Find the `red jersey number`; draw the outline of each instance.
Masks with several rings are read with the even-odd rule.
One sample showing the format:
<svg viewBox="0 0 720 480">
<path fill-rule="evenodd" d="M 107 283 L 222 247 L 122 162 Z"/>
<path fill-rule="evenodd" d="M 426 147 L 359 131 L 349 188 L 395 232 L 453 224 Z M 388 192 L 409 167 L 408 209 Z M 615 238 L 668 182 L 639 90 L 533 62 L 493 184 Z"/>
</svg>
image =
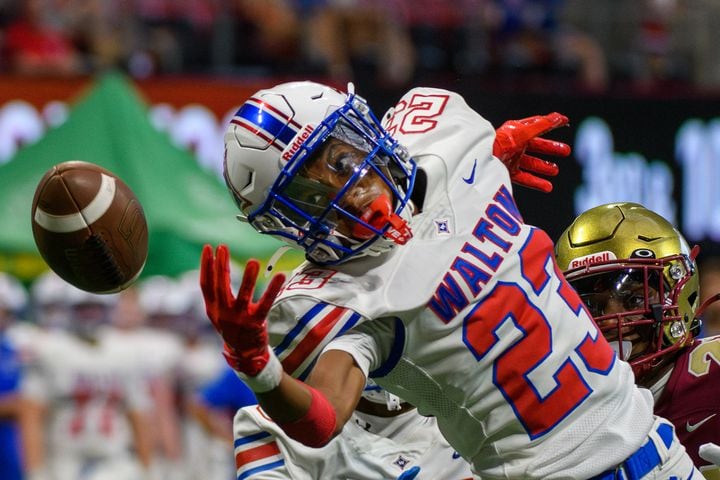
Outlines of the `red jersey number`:
<svg viewBox="0 0 720 480">
<path fill-rule="evenodd" d="M 532 440 L 549 432 L 587 398 L 592 390 L 575 363 L 569 356 L 559 363 L 559 367 L 545 374 L 552 377 L 555 386 L 548 392 L 540 393 L 529 375 L 542 375 L 547 368 L 542 366 L 553 352 L 553 334 L 557 334 L 541 309 L 533 303 L 528 294 L 519 284 L 501 282 L 464 318 L 463 331 L 464 342 L 479 361 L 498 343 L 504 343 L 499 328 L 509 320 L 522 335 L 496 356 L 493 365 L 493 381 L 510 405 Z M 522 274 L 538 297 L 557 295 L 577 317 L 584 308 L 577 294 L 568 284 L 555 265 L 552 253 L 552 243 L 545 233 L 534 229 L 520 253 Z M 575 350 L 589 371 L 604 375 L 611 371 L 616 354 L 597 331 L 595 340 L 588 334 Z M 549 262 L 554 266 L 549 274 L 545 267 Z M 549 286 L 559 282 L 560 286 L 553 291 Z"/>
</svg>

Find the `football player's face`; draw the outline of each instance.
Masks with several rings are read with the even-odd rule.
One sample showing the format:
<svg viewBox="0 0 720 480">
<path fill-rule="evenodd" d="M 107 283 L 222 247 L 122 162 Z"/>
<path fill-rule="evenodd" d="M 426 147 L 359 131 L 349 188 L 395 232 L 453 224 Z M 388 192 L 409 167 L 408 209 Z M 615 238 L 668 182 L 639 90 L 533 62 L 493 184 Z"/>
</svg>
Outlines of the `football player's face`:
<svg viewBox="0 0 720 480">
<path fill-rule="evenodd" d="M 632 349 L 628 359 L 632 359 L 636 355 L 645 351 L 648 345 L 647 335 L 642 335 L 649 330 L 650 326 L 632 326 L 625 323 L 643 319 L 646 315 L 640 314 L 622 316 L 622 328 L 612 328 L 604 329 L 604 327 L 616 324 L 618 317 L 606 319 L 598 323 L 608 341 L 617 341 L 621 333 L 624 341 L 632 342 Z M 645 287 L 640 281 L 628 285 L 626 290 L 621 292 L 617 295 L 609 295 L 603 309 L 605 315 L 612 315 L 643 310 L 645 305 Z M 659 299 L 658 293 L 653 287 L 648 287 L 648 304 L 658 303 Z"/>
<path fill-rule="evenodd" d="M 639 325 L 630 323 L 647 319 L 646 305 L 659 303 L 659 295 L 657 290 L 649 285 L 646 292 L 643 276 L 639 272 L 627 271 L 602 275 L 584 282 L 576 287 L 606 339 L 610 342 L 615 342 L 619 340 L 621 335 L 623 342 L 632 342 L 632 350 L 629 355 L 629 359 L 647 348 L 651 325 Z"/>
<path fill-rule="evenodd" d="M 82 338 L 93 341 L 97 340 L 97 336 L 100 328 L 105 324 L 108 319 L 108 309 L 105 305 L 94 303 L 82 303 L 71 306 L 71 320 L 70 324 L 73 331 Z"/>
<path fill-rule="evenodd" d="M 321 183 L 329 188 L 328 195 L 333 195 L 343 188 L 350 177 L 361 167 L 367 155 L 366 153 L 344 142 L 330 137 L 315 156 L 307 162 L 302 173 L 304 177 Z M 374 169 L 368 167 L 366 172 L 352 184 L 350 188 L 343 196 L 339 203 L 341 207 L 359 218 L 372 202 L 381 195 L 386 195 L 388 199 L 393 199 L 393 195 L 389 186 L 385 183 Z M 339 218 L 338 223 L 338 230 L 345 235 L 350 236 L 353 229 L 352 222 L 346 218 Z M 389 172 L 384 171 L 385 175 L 390 178 Z"/>
</svg>

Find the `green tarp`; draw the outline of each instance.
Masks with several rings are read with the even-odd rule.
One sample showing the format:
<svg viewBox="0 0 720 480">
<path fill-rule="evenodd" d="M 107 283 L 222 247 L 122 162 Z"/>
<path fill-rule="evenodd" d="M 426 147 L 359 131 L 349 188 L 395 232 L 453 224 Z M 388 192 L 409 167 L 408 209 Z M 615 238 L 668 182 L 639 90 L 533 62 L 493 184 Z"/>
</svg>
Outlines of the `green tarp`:
<svg viewBox="0 0 720 480">
<path fill-rule="evenodd" d="M 41 262 L 33 239 L 30 220 L 31 203 L 37 183 L 49 167 L 67 160 L 82 160 L 98 164 L 115 173 L 127 183 L 142 203 L 148 221 L 150 249 L 143 276 L 159 274 L 174 275 L 198 267 L 200 250 L 203 244 L 227 243 L 235 259 L 266 258 L 280 245 L 279 241 L 257 234 L 251 227 L 235 220 L 237 209 L 221 181 L 214 173 L 204 170 L 189 152 L 175 147 L 166 134 L 155 129 L 149 121 L 147 108 L 129 81 L 119 74 L 108 74 L 98 80 L 91 90 L 72 107 L 67 121 L 51 130 L 37 143 L 20 150 L 14 158 L 0 167 L 0 268 L 27 280 L 38 272 L 36 267 L 47 268 Z M 229 99 L 230 103 L 239 99 Z"/>
</svg>

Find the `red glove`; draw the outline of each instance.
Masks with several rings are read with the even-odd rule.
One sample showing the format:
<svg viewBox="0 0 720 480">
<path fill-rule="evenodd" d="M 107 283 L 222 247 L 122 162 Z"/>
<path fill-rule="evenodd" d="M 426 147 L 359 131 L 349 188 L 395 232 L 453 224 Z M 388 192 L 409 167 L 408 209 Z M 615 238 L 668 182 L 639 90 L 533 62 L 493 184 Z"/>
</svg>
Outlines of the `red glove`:
<svg viewBox="0 0 720 480">
<path fill-rule="evenodd" d="M 568 156 L 572 150 L 567 144 L 538 137 L 559 127 L 568 125 L 569 119 L 560 113 L 552 113 L 547 115 L 539 115 L 519 120 L 509 120 L 496 130 L 496 136 L 493 148 L 493 155 L 500 159 L 509 170 L 511 179 L 514 183 L 538 190 L 546 193 L 552 191 L 553 186 L 551 182 L 537 175 L 556 176 L 559 170 L 555 163 L 529 155 L 525 152 L 544 154 L 562 157 Z"/>
<path fill-rule="evenodd" d="M 237 297 L 233 296 L 231 287 L 228 248 L 224 245 L 218 246 L 215 258 L 210 245 L 205 245 L 202 252 L 200 276 L 200 284 L 205 302 L 207 314 L 214 327 L 222 337 L 225 343 L 224 354 L 229 365 L 236 371 L 251 377 L 258 376 L 273 359 L 279 365 L 268 345 L 268 337 L 266 325 L 266 317 L 285 280 L 285 276 L 281 274 L 274 275 L 263 295 L 257 303 L 251 302 L 259 270 L 259 261 L 251 259 L 247 263 Z"/>
</svg>

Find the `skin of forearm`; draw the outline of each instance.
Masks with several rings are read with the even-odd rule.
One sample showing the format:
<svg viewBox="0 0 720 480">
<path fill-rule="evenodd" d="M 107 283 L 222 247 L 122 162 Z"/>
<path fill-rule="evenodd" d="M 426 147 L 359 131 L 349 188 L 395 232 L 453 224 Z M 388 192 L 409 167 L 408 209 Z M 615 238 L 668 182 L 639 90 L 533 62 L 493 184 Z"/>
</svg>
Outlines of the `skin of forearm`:
<svg viewBox="0 0 720 480">
<path fill-rule="evenodd" d="M 357 404 L 365 384 L 365 376 L 348 353 L 332 350 L 322 355 L 309 377 L 306 384 L 294 379 L 285 373 L 278 387 L 268 392 L 256 394 L 261 406 L 270 417 L 279 424 L 296 421 L 304 416 L 310 408 L 311 396 L 308 386 L 314 388 L 326 397 L 332 406 L 336 416 L 336 423 L 335 434 L 339 433 L 344 425 L 350 417 Z"/>
</svg>

